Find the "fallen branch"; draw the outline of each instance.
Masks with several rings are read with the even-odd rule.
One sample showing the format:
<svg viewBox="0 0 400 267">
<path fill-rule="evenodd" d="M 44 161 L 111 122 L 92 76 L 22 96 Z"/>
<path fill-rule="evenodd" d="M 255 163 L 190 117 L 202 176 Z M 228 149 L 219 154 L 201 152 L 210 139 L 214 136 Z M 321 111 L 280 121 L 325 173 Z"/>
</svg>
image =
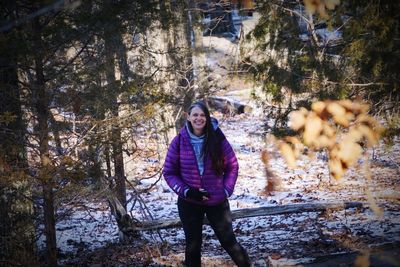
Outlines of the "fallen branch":
<svg viewBox="0 0 400 267">
<path fill-rule="evenodd" d="M 232 99 L 225 97 L 219 97 L 213 96 L 208 98 L 207 102 L 209 106 L 215 109 L 222 111 L 223 113 L 236 114 L 249 113 L 252 111 L 252 107 Z"/>
<path fill-rule="evenodd" d="M 339 210 L 353 208 L 360 208 L 365 207 L 365 204 L 358 202 L 346 202 L 342 203 L 319 203 L 297 204 L 292 204 L 276 206 L 272 206 L 256 208 L 251 208 L 236 210 L 232 211 L 232 218 L 235 219 L 262 216 L 279 215 L 296 213 L 309 212 L 317 212 L 329 210 Z M 180 227 L 182 226 L 179 218 L 174 219 L 164 220 L 158 220 L 141 222 L 140 224 L 132 225 L 132 227 L 125 228 L 126 231 L 130 232 L 152 230 Z M 203 223 L 208 224 L 206 217 Z"/>
</svg>

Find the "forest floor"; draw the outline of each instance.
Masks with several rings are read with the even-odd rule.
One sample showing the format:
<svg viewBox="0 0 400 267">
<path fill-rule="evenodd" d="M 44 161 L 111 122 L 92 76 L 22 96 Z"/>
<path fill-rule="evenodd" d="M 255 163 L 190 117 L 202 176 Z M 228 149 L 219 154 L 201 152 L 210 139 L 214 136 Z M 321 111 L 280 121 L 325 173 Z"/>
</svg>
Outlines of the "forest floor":
<svg viewBox="0 0 400 267">
<path fill-rule="evenodd" d="M 373 150 L 374 158 L 370 158 L 371 181 L 365 178 L 362 160 L 339 181 L 329 177 L 326 159 L 323 154 L 318 154 L 312 159 L 305 155 L 300 158 L 298 168 L 290 170 L 274 147 L 274 142 L 267 138 L 264 131 L 267 122 L 260 115 L 246 114 L 227 116 L 217 112 L 213 114 L 218 118 L 222 129 L 235 150 L 240 166 L 239 176 L 234 195 L 230 199 L 231 210 L 267 206 L 275 206 L 287 204 L 320 203 L 347 201 L 358 201 L 370 205 L 367 195 L 371 192 L 376 202 L 383 212 L 381 216 L 368 208 L 312 212 L 238 219 L 234 221 L 234 230 L 240 243 L 247 249 L 251 258 L 257 266 L 283 266 L 300 264 L 306 266 L 352 266 L 358 255 L 371 255 L 371 263 L 378 261 L 374 266 L 400 266 L 399 246 L 400 242 L 400 150 L 398 139 L 394 146 L 381 145 Z M 176 228 L 142 233 L 141 237 L 122 243 L 118 242 L 118 230 L 105 202 L 91 203 L 87 202 L 85 209 L 76 208 L 73 216 L 58 223 L 59 247 L 65 257 L 62 261 L 66 266 L 76 265 L 83 266 L 178 266 L 184 257 L 184 236 L 181 228 Z M 162 179 L 150 191 L 141 196 L 143 202 L 155 219 L 177 218 L 176 197 Z M 203 237 L 203 266 L 233 266 L 229 256 L 223 251 L 210 226 L 204 226 Z M 271 169 L 281 181 L 281 185 L 274 192 L 265 193 L 266 184 L 265 169 L 260 156 L 264 148 L 273 155 L 270 161 Z M 128 208 L 135 218 L 143 218 L 143 206 L 131 202 Z M 142 180 L 139 186 L 146 187 L 155 182 L 157 178 Z M 130 189 L 129 195 L 135 195 Z"/>
</svg>

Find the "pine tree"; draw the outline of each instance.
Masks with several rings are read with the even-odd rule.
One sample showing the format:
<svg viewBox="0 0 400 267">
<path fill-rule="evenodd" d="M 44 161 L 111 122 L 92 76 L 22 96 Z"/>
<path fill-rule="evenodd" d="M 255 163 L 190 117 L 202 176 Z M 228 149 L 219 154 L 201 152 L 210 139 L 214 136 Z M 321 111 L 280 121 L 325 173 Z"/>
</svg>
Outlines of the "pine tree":
<svg viewBox="0 0 400 267">
<path fill-rule="evenodd" d="M 399 93 L 397 68 L 399 60 L 399 44 L 398 40 L 399 30 L 399 3 L 389 1 L 352 1 L 343 3 L 334 10 L 329 12 L 329 18 L 323 18 L 317 14 L 309 15 L 305 10 L 301 2 L 295 1 L 265 1 L 260 4 L 259 10 L 261 17 L 255 28 L 246 38 L 254 42 L 256 53 L 248 53 L 244 61 L 253 77 L 267 95 L 271 95 L 274 101 L 281 103 L 285 101 L 289 109 L 305 106 L 309 107 L 311 100 L 323 99 L 361 98 L 377 105 L 373 112 L 378 112 L 382 109 L 396 109 Z M 296 103 L 291 99 L 294 95 L 297 99 Z M 330 36 L 323 36 L 330 32 Z"/>
<path fill-rule="evenodd" d="M 33 204 L 29 199 L 31 195 L 31 189 L 29 184 L 25 143 L 25 126 L 22 115 L 20 87 L 18 84 L 18 72 L 17 68 L 18 50 L 18 33 L 10 31 L 5 31 L 0 36 L 0 132 L 0 234 L 0 259 L 1 265 L 27 265 L 36 264 L 34 233 L 33 210 Z M 9 2 L 0 9 L 1 21 L 9 21 L 14 19 L 17 14 L 13 3 Z"/>
</svg>

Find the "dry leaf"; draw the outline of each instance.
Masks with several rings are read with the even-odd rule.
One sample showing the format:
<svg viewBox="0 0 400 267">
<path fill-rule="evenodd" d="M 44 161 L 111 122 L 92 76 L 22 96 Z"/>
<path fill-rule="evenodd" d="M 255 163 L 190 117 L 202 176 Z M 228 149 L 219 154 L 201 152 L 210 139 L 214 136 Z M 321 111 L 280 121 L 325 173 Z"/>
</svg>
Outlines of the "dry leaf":
<svg viewBox="0 0 400 267">
<path fill-rule="evenodd" d="M 327 8 L 328 9 L 332 10 L 336 7 L 335 6 L 340 4 L 340 0 L 324 0 L 325 4 L 325 5 Z"/>
<path fill-rule="evenodd" d="M 327 111 L 334 117 L 341 117 L 345 116 L 346 112 L 346 109 L 342 106 L 335 102 L 330 102 L 327 106 Z"/>
<path fill-rule="evenodd" d="M 372 117 L 366 114 L 360 114 L 357 118 L 357 122 L 360 123 L 364 124 L 372 128 L 377 127 L 379 127 L 379 125 L 376 120 Z"/>
<path fill-rule="evenodd" d="M 291 168 L 295 168 L 296 166 L 296 161 L 295 154 L 291 146 L 288 144 L 284 142 L 283 141 L 280 145 L 280 150 L 289 167 Z"/>
<path fill-rule="evenodd" d="M 343 140 L 349 142 L 358 142 L 362 139 L 363 135 L 361 131 L 359 131 L 359 127 L 352 127 L 347 134 L 344 135 Z"/>
<path fill-rule="evenodd" d="M 329 18 L 328 13 L 327 15 L 325 7 L 326 8 L 332 10 L 336 7 L 335 6 L 339 4 L 341 2 L 338 0 L 304 0 L 304 4 L 307 11 L 308 12 L 311 14 L 315 14 L 317 11 L 321 17 L 325 18 Z"/>
<path fill-rule="evenodd" d="M 349 121 L 345 116 L 345 115 L 341 116 L 333 116 L 333 120 L 338 124 L 346 128 L 349 127 L 350 122 Z"/>
<path fill-rule="evenodd" d="M 311 14 L 315 14 L 318 9 L 318 6 L 322 4 L 323 4 L 321 0 L 304 0 L 305 7 L 308 13 L 309 12 Z"/>
<path fill-rule="evenodd" d="M 267 184 L 264 190 L 264 193 L 268 194 L 275 191 L 279 188 L 281 184 L 281 180 L 273 175 L 272 176 L 271 178 L 270 175 L 267 179 Z M 268 174 L 268 171 L 267 172 Z"/>
<path fill-rule="evenodd" d="M 286 141 L 293 144 L 297 145 L 301 145 L 301 143 L 299 139 L 297 137 L 293 136 L 287 136 L 286 138 L 285 136 L 285 141 Z"/>
<path fill-rule="evenodd" d="M 371 129 L 371 128 L 364 125 L 360 125 L 357 127 L 359 131 L 367 140 L 368 146 L 373 146 L 377 144 L 379 139 L 380 134 L 376 132 Z"/>
<path fill-rule="evenodd" d="M 300 111 L 294 111 L 290 113 L 290 115 L 289 124 L 292 129 L 296 131 L 302 128 L 303 128 L 304 125 L 306 120 L 304 114 Z"/>
<path fill-rule="evenodd" d="M 329 161 L 329 167 L 331 175 L 336 179 L 340 179 L 344 174 L 345 170 L 343 169 L 341 161 L 337 159 L 332 159 L 332 157 Z"/>
<path fill-rule="evenodd" d="M 327 137 L 335 139 L 335 131 L 328 123 L 324 122 L 322 125 L 323 129 L 323 132 Z"/>
<path fill-rule="evenodd" d="M 338 158 L 349 167 L 353 165 L 358 159 L 361 155 L 362 153 L 362 149 L 360 145 L 356 143 L 352 142 L 343 142 L 339 144 Z"/>
<path fill-rule="evenodd" d="M 268 165 L 269 161 L 269 156 L 267 150 L 263 150 L 261 154 L 261 158 L 263 163 L 266 165 Z"/>
<path fill-rule="evenodd" d="M 319 101 L 312 103 L 311 108 L 311 109 L 319 115 L 322 114 L 326 107 L 326 106 L 325 102 Z"/>
<path fill-rule="evenodd" d="M 378 122 L 372 117 L 367 114 L 370 105 L 360 102 L 353 102 L 348 100 L 333 101 L 332 100 L 314 102 L 311 106 L 311 111 L 302 108 L 291 113 L 290 118 L 290 122 L 291 128 L 298 131 L 304 129 L 301 139 L 292 136 L 283 138 L 287 142 L 280 145 L 280 149 L 285 159 L 290 167 L 296 167 L 295 161 L 301 151 L 300 147 L 304 144 L 310 147 L 310 152 L 322 149 L 326 149 L 329 155 L 329 165 L 332 176 L 338 179 L 343 176 L 346 170 L 351 166 L 355 164 L 363 152 L 361 145 L 357 144 L 365 139 L 368 146 L 372 146 L 378 143 L 382 129 Z M 315 12 L 325 12 L 325 6 L 330 9 L 340 2 L 337 0 L 312 0 L 308 1 L 303 1 Z M 349 128 L 347 132 L 341 127 Z"/>
<path fill-rule="evenodd" d="M 315 141 L 315 146 L 318 148 L 331 148 L 335 143 L 335 139 L 333 138 L 331 138 L 325 135 L 320 135 Z"/>
<path fill-rule="evenodd" d="M 308 145 L 312 145 L 315 139 L 320 135 L 322 128 L 322 122 L 320 118 L 313 113 L 310 113 L 307 119 L 305 126 L 305 130 L 303 135 L 305 144 Z"/>
<path fill-rule="evenodd" d="M 367 196 L 367 200 L 369 205 L 369 207 L 375 214 L 378 218 L 382 218 L 383 216 L 383 209 L 379 207 L 375 199 L 372 195 L 372 194 L 368 188 L 366 192 Z"/>
<path fill-rule="evenodd" d="M 362 113 L 367 113 L 369 109 L 369 105 L 361 102 L 353 102 L 349 100 L 345 99 L 347 100 L 343 100 L 337 101 L 337 103 L 344 107 L 346 110 L 355 115 L 358 115 Z"/>
<path fill-rule="evenodd" d="M 358 255 L 354 263 L 355 267 L 369 267 L 370 265 L 369 259 L 370 255 L 369 251 L 365 251 L 360 255 Z"/>
<path fill-rule="evenodd" d="M 43 156 L 42 158 L 42 162 L 43 166 L 46 166 L 51 165 L 52 162 L 51 161 L 49 157 L 47 156 Z"/>
</svg>

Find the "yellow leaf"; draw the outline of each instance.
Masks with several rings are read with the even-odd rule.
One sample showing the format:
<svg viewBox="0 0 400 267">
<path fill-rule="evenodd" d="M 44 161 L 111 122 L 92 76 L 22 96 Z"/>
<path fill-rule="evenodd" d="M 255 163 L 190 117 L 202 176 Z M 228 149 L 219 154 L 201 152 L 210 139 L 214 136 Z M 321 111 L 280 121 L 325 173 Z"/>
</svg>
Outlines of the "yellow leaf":
<svg viewBox="0 0 400 267">
<path fill-rule="evenodd" d="M 262 162 L 266 165 L 268 165 L 269 161 L 269 156 L 267 150 L 263 150 L 261 156 Z"/>
<path fill-rule="evenodd" d="M 353 102 L 349 100 L 345 99 L 347 100 L 341 100 L 337 102 L 339 104 L 345 108 L 347 110 L 356 115 L 363 113 L 367 113 L 369 109 L 369 105 L 362 102 L 356 102 L 358 101 Z"/>
<path fill-rule="evenodd" d="M 372 195 L 372 194 L 369 189 L 367 189 L 366 194 L 367 194 L 367 198 L 369 206 L 369 207 L 375 214 L 378 218 L 382 218 L 383 216 L 384 211 L 383 210 L 381 207 L 379 207 L 375 199 Z"/>
<path fill-rule="evenodd" d="M 332 147 L 335 143 L 335 139 L 330 137 L 328 137 L 325 135 L 321 135 L 315 140 L 315 144 L 317 148 L 328 148 Z"/>
<path fill-rule="evenodd" d="M 345 100 L 341 100 L 337 101 L 337 103 L 344 107 L 346 110 L 353 111 L 354 106 L 354 102 L 351 101 L 347 99 L 343 99 Z"/>
<path fill-rule="evenodd" d="M 296 161 L 295 154 L 291 146 L 288 144 L 284 142 L 283 141 L 280 145 L 280 150 L 289 167 L 291 168 L 295 168 L 296 166 Z"/>
<path fill-rule="evenodd" d="M 359 131 L 359 127 L 351 127 L 348 133 L 346 134 L 344 134 L 343 139 L 344 142 L 358 142 L 362 139 L 363 135 L 361 131 Z"/>
<path fill-rule="evenodd" d="M 327 107 L 327 110 L 333 117 L 338 116 L 336 117 L 341 117 L 345 115 L 346 113 L 346 109 L 342 106 L 335 102 L 330 102 Z"/>
<path fill-rule="evenodd" d="M 357 118 L 357 123 L 362 123 L 367 125 L 371 127 L 372 128 L 378 126 L 379 126 L 378 122 L 372 117 L 366 114 L 360 114 Z"/>
<path fill-rule="evenodd" d="M 42 156 L 41 162 L 42 160 L 42 165 L 45 166 L 51 165 L 51 161 L 49 157 L 47 156 Z"/>
<path fill-rule="evenodd" d="M 302 107 L 298 110 L 305 116 L 308 115 L 309 112 L 306 108 Z"/>
<path fill-rule="evenodd" d="M 317 9 L 319 14 L 321 17 L 326 19 L 329 18 L 328 14 L 326 12 L 325 5 L 324 3 L 319 5 L 318 5 Z"/>
<path fill-rule="evenodd" d="M 344 141 L 339 144 L 338 158 L 349 167 L 353 165 L 358 159 L 362 153 L 362 149 L 360 145 L 356 143 L 348 141 L 349 142 Z"/>
<path fill-rule="evenodd" d="M 332 10 L 336 7 L 335 6 L 340 4 L 340 0 L 324 0 L 325 4 L 325 5 L 327 8 L 328 9 Z"/>
<path fill-rule="evenodd" d="M 293 136 L 289 136 L 285 137 L 285 140 L 290 143 L 297 145 L 301 145 L 301 143 L 299 139 L 297 137 Z"/>
<path fill-rule="evenodd" d="M 320 1 L 322 0 L 304 0 L 305 7 L 308 13 L 309 12 L 310 14 L 314 14 L 317 10 L 319 5 L 324 4 Z"/>
<path fill-rule="evenodd" d="M 333 120 L 338 124 L 346 128 L 348 127 L 350 122 L 349 121 L 345 116 L 346 115 L 341 115 L 343 116 L 333 116 Z"/>
<path fill-rule="evenodd" d="M 323 129 L 323 132 L 327 137 L 335 139 L 335 131 L 328 123 L 324 122 L 322 125 Z"/>
<path fill-rule="evenodd" d="M 326 107 L 326 106 L 325 102 L 319 101 L 312 103 L 311 108 L 313 111 L 320 115 L 321 114 L 322 114 Z"/>
<path fill-rule="evenodd" d="M 306 120 L 304 114 L 300 111 L 294 111 L 290 113 L 289 118 L 290 116 L 289 123 L 290 127 L 294 130 L 296 131 L 304 127 L 305 122 Z"/>
<path fill-rule="evenodd" d="M 277 191 L 281 186 L 281 182 L 280 178 L 279 178 L 275 176 L 270 174 L 271 175 L 267 175 L 267 184 L 264 190 L 264 192 L 268 194 L 269 193 L 275 191 Z M 270 172 L 268 169 L 267 172 Z"/>
<path fill-rule="evenodd" d="M 353 102 L 352 109 L 353 113 L 361 114 L 363 113 L 367 113 L 369 109 L 369 105 L 365 103 L 361 102 Z"/>
<path fill-rule="evenodd" d="M 313 113 L 310 113 L 306 120 L 305 127 L 304 136 L 303 134 L 305 144 L 308 145 L 312 145 L 315 139 L 320 135 L 322 128 L 322 120 Z"/>
<path fill-rule="evenodd" d="M 360 125 L 359 124 L 358 129 L 366 139 L 367 141 L 368 146 L 373 146 L 377 144 L 379 139 L 379 133 L 373 131 L 371 128 L 364 125 Z"/>
<path fill-rule="evenodd" d="M 369 267 L 370 265 L 369 259 L 370 255 L 369 251 L 365 251 L 360 255 L 358 255 L 354 263 L 355 267 Z"/>
<path fill-rule="evenodd" d="M 341 161 L 335 158 L 331 158 L 329 161 L 329 167 L 331 175 L 336 179 L 340 179 L 344 174 L 345 171 L 343 170 L 342 166 Z"/>
</svg>

